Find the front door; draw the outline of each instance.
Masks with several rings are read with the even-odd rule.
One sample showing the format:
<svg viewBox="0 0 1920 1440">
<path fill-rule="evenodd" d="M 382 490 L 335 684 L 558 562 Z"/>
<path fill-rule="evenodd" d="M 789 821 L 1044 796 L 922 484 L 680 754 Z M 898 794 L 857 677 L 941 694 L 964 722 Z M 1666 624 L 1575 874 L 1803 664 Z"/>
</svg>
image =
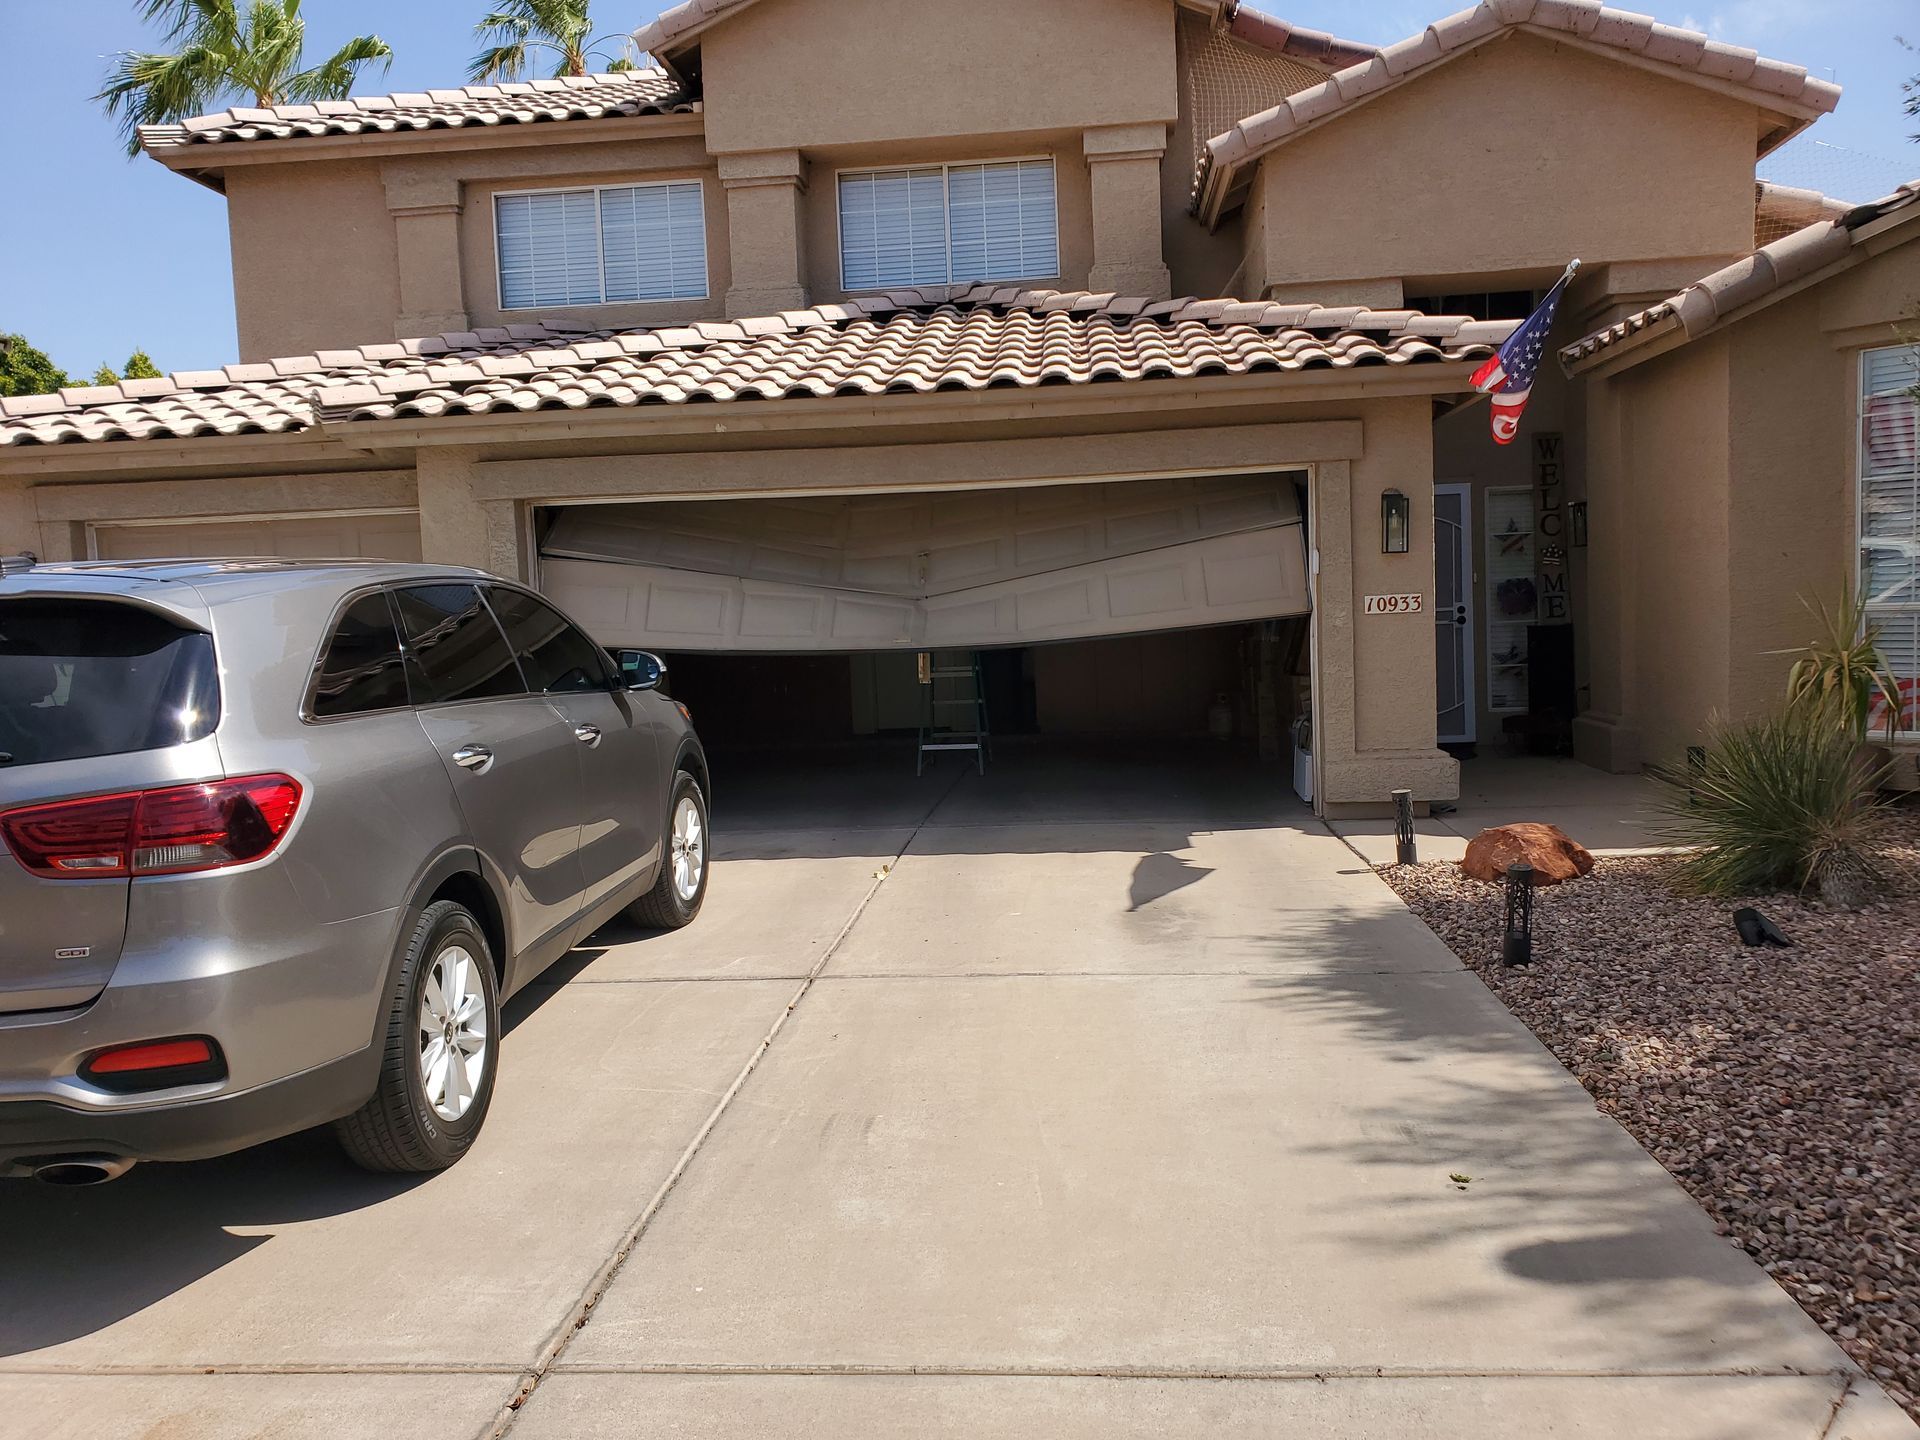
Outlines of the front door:
<svg viewBox="0 0 1920 1440">
<path fill-rule="evenodd" d="M 1436 631 L 1437 737 L 1440 744 L 1464 744 L 1476 741 L 1473 648 L 1471 538 L 1471 487 L 1462 483 L 1435 486 L 1435 617 Z"/>
</svg>

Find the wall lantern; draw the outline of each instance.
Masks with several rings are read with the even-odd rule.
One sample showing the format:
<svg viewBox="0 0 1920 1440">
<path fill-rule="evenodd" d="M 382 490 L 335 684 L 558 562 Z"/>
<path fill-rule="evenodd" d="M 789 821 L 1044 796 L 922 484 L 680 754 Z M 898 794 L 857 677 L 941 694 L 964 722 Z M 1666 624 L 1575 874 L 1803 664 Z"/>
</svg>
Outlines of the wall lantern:
<svg viewBox="0 0 1920 1440">
<path fill-rule="evenodd" d="M 1396 490 L 1387 490 L 1382 497 L 1382 552 L 1388 554 L 1401 554 L 1410 553 L 1411 527 L 1411 498 Z"/>
<path fill-rule="evenodd" d="M 1570 542 L 1573 548 L 1586 548 L 1588 544 L 1588 504 L 1584 501 L 1569 504 L 1569 523 Z"/>
</svg>

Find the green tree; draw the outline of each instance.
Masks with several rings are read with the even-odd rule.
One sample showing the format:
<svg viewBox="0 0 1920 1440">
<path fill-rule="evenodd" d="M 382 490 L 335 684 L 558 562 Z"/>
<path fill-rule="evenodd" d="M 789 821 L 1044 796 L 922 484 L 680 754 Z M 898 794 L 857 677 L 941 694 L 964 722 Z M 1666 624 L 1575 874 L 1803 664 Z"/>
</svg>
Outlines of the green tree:
<svg viewBox="0 0 1920 1440">
<path fill-rule="evenodd" d="M 70 378 L 44 352 L 33 346 L 20 334 L 0 334 L 0 397 L 42 394 L 52 393 L 71 384 Z"/>
<path fill-rule="evenodd" d="M 624 48 L 624 35 L 592 36 L 587 0 L 504 0 L 475 26 L 475 37 L 489 44 L 471 61 L 470 78 L 477 84 L 526 78 L 532 49 L 552 51 L 556 58 L 551 74 L 556 78 L 585 75 L 591 71 L 591 59 L 600 58 L 606 71 L 630 71 L 637 67 Z M 622 48 L 613 54 L 602 48 L 609 41 L 621 42 Z"/>
<path fill-rule="evenodd" d="M 261 107 L 345 98 L 362 66 L 377 62 L 383 71 L 390 64 L 392 51 L 378 36 L 356 36 L 318 65 L 304 67 L 305 27 L 300 0 L 136 0 L 142 20 L 163 24 L 170 52 L 119 52 L 96 97 L 125 136 L 129 156 L 139 153 L 138 126 L 174 123 L 237 101 Z"/>
<path fill-rule="evenodd" d="M 121 378 L 110 366 L 103 363 L 96 371 L 89 382 L 95 386 L 109 386 L 117 384 Z"/>
<path fill-rule="evenodd" d="M 163 378 L 164 373 L 156 365 L 144 349 L 136 349 L 126 361 L 122 370 L 122 378 L 128 380 Z"/>
</svg>

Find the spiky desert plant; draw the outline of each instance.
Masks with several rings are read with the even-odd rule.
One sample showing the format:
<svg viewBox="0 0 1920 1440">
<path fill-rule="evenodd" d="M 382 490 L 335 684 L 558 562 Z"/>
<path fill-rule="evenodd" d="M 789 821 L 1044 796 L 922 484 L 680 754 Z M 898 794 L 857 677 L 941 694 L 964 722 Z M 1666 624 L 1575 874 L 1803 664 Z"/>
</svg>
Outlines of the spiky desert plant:
<svg viewBox="0 0 1920 1440">
<path fill-rule="evenodd" d="M 1857 743 L 1866 739 L 1876 698 L 1886 707 L 1886 730 L 1890 740 L 1901 708 L 1897 684 L 1879 646 L 1880 627 L 1870 622 L 1863 599 L 1849 585 L 1837 606 L 1802 599 L 1821 627 L 1818 636 L 1801 650 L 1775 653 L 1799 655 L 1789 674 L 1787 693 L 1790 706 L 1832 718 Z"/>
<path fill-rule="evenodd" d="M 1886 768 L 1862 764 L 1859 745 L 1829 710 L 1803 703 L 1745 723 L 1716 726 L 1698 764 L 1653 770 L 1665 789 L 1661 804 L 1663 837 L 1689 849 L 1677 862 L 1672 878 L 1682 890 L 1725 898 L 1782 890 L 1814 895 L 1835 907 L 1852 908 L 1870 901 L 1878 885 L 1873 856 L 1890 817 L 1879 792 Z"/>
</svg>

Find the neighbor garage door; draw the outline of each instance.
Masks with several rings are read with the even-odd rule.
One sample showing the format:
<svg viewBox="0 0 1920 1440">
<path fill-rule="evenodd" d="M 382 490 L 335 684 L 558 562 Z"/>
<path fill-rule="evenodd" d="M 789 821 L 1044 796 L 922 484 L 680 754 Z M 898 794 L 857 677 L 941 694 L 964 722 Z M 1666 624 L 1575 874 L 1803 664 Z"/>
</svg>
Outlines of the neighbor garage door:
<svg viewBox="0 0 1920 1440">
<path fill-rule="evenodd" d="M 314 559 L 353 558 L 418 561 L 420 557 L 419 521 L 416 512 L 176 523 L 97 526 L 94 531 L 95 554 L 101 559 L 198 558 L 272 556 Z"/>
<path fill-rule="evenodd" d="M 542 540 L 542 585 L 604 642 L 682 651 L 842 651 L 1014 645 L 1205 626 L 1306 613 L 1309 604 L 1296 474 L 1265 475 L 911 495 L 574 506 L 561 511 Z"/>
</svg>

